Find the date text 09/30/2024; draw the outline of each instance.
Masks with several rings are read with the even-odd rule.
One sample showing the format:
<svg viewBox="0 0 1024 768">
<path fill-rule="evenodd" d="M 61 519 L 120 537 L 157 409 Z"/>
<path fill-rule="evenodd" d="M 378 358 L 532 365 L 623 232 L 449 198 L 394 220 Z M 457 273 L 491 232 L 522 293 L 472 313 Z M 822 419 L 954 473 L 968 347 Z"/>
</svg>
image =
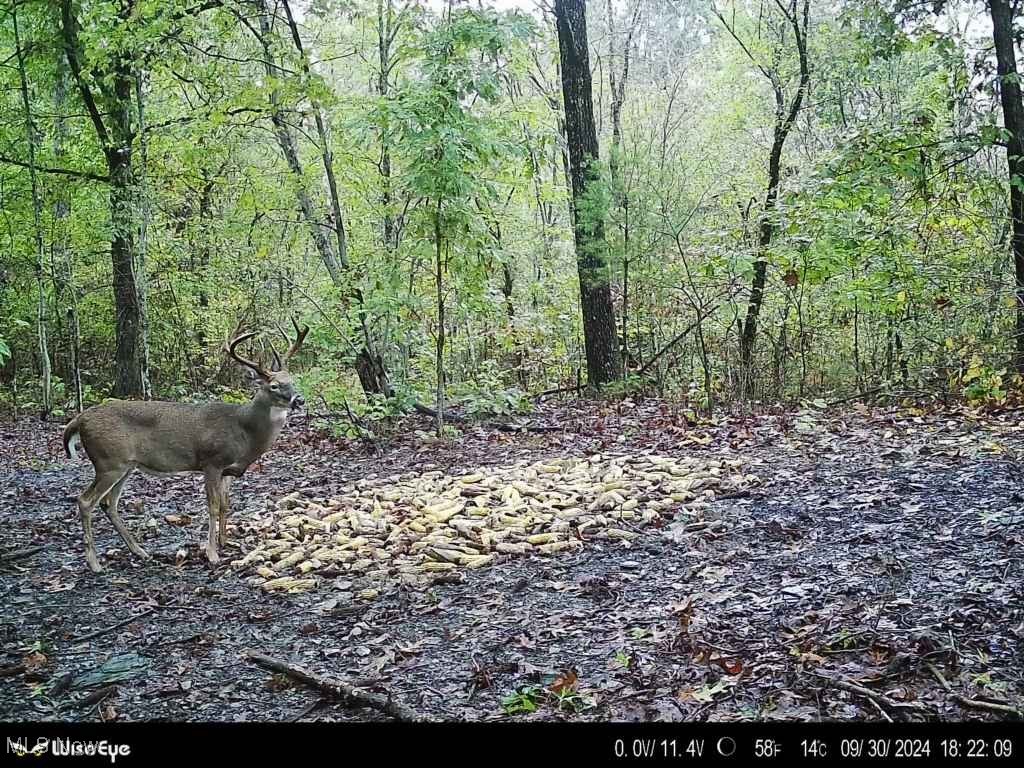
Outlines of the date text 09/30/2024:
<svg viewBox="0 0 1024 768">
<path fill-rule="evenodd" d="M 924 758 L 997 760 L 1010 759 L 1015 756 L 1013 740 L 1009 738 L 883 738 L 800 739 L 760 738 L 746 746 L 727 736 L 717 738 L 655 739 L 651 738 L 615 739 L 613 745 L 614 757 L 622 759 L 687 759 L 743 757 L 758 759 L 796 758 L 811 759 L 883 759 Z"/>
</svg>

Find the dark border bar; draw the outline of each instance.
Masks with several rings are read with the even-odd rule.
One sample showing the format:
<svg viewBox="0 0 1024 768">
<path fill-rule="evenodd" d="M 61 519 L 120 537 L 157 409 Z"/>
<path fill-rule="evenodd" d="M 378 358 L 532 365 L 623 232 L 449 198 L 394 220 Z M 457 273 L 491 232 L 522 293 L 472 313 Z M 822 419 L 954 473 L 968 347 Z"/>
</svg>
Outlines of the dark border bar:
<svg viewBox="0 0 1024 768">
<path fill-rule="evenodd" d="M 836 723 L 652 723 L 648 724 L 552 723 L 448 723 L 426 724 L 385 723 L 241 724 L 148 722 L 119 724 L 53 723 L 0 723 L 0 765 L 40 766 L 49 765 L 147 766 L 169 760 L 229 761 L 250 760 L 254 766 L 298 759 L 347 764 L 366 757 L 371 761 L 409 760 L 478 765 L 496 758 L 531 764 L 628 764 L 655 765 L 697 763 L 721 764 L 870 763 L 1019 764 L 1024 750 L 1024 730 L 1019 723 L 840 724 Z"/>
</svg>

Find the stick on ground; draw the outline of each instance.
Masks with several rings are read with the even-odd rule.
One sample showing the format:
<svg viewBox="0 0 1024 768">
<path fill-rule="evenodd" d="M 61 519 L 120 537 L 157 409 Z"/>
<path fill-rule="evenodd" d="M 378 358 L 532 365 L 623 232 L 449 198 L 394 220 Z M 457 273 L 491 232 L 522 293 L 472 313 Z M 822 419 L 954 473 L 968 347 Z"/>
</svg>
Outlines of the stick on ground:
<svg viewBox="0 0 1024 768">
<path fill-rule="evenodd" d="M 364 691 L 342 682 L 316 675 L 302 668 L 260 653 L 250 652 L 244 653 L 246 658 L 261 667 L 284 674 L 304 684 L 340 700 L 347 705 L 372 708 L 385 713 L 398 720 L 414 722 L 423 721 L 424 717 L 388 696 Z"/>
<path fill-rule="evenodd" d="M 78 644 L 126 626 L 153 613 L 156 609 L 150 608 L 116 624 L 76 637 L 72 639 L 73 643 Z"/>
<path fill-rule="evenodd" d="M 838 679 L 815 673 L 810 673 L 815 677 L 823 680 L 834 686 L 846 691 L 857 694 L 868 699 L 877 705 L 882 705 L 894 710 L 909 710 L 924 715 L 935 715 L 933 711 L 923 704 L 915 702 L 899 702 L 885 695 L 862 686 L 844 680 Z"/>
<path fill-rule="evenodd" d="M 1024 710 L 1008 705 L 967 698 L 954 692 L 951 685 L 934 665 L 930 663 L 925 664 L 950 696 L 962 706 L 1013 715 L 1024 720 Z"/>
<path fill-rule="evenodd" d="M 45 547 L 38 545 L 15 551 L 10 552 L 0 555 L 0 564 L 4 564 L 27 558 L 42 551 Z"/>
</svg>

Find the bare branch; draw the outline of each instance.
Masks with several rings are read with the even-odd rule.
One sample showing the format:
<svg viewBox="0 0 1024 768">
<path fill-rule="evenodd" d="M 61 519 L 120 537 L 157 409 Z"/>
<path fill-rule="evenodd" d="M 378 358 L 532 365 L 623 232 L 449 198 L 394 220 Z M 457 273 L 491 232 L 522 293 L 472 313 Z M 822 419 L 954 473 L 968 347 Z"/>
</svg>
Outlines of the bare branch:
<svg viewBox="0 0 1024 768">
<path fill-rule="evenodd" d="M 719 19 L 723 26 L 730 35 L 737 43 L 750 60 L 773 85 L 775 84 L 775 78 L 758 60 L 753 54 L 735 30 L 734 26 L 729 23 L 713 3 L 710 6 L 712 13 Z"/>
<path fill-rule="evenodd" d="M 88 180 L 109 183 L 109 177 L 105 175 L 72 169 L 46 167 L 36 164 L 35 170 L 41 172 L 57 175 L 61 175 Z M 2 155 L 0 155 L 0 163 L 3 163 L 29 169 L 29 163 Z"/>
</svg>

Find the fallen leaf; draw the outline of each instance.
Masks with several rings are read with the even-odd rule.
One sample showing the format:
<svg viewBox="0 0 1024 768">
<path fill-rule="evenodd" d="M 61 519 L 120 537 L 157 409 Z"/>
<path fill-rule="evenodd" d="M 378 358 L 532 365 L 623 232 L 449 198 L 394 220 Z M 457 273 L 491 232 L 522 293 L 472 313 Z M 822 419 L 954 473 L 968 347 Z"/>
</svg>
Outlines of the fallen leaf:
<svg viewBox="0 0 1024 768">
<path fill-rule="evenodd" d="M 578 683 L 578 676 L 574 670 L 569 670 L 558 675 L 553 683 L 549 686 L 548 690 L 557 695 L 564 695 L 573 693 L 576 691 Z"/>
</svg>

